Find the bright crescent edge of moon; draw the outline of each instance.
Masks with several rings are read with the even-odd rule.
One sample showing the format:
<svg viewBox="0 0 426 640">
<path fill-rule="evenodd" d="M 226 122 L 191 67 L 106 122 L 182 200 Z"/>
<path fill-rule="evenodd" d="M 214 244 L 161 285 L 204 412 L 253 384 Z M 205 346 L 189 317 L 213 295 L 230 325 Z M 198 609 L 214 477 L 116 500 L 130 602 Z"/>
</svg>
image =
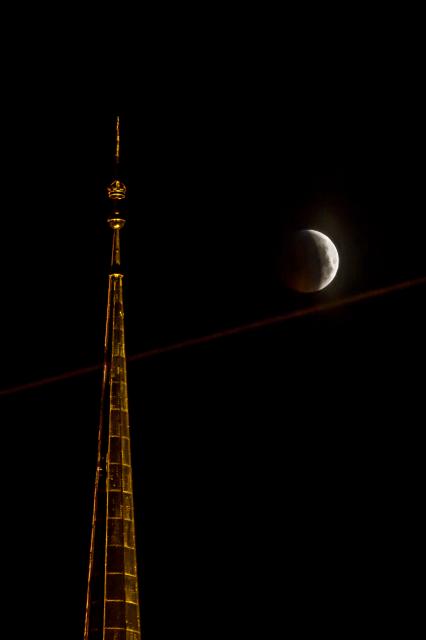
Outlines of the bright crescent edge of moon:
<svg viewBox="0 0 426 640">
<path fill-rule="evenodd" d="M 328 286 L 336 276 L 339 266 L 339 255 L 336 247 L 330 238 L 323 233 L 319 231 L 311 229 L 306 229 L 307 232 L 313 235 L 316 242 L 324 251 L 331 269 L 329 274 L 323 279 L 318 290 L 321 290 Z"/>
</svg>

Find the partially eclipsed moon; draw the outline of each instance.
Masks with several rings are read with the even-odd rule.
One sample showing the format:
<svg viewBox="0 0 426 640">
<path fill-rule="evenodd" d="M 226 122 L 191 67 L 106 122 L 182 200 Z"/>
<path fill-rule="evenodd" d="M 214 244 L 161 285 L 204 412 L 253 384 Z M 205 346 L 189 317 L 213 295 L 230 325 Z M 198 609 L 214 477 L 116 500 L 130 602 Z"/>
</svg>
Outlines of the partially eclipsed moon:
<svg viewBox="0 0 426 640">
<path fill-rule="evenodd" d="M 337 272 L 339 264 L 339 258 L 337 250 L 333 242 L 324 234 L 316 230 L 306 229 L 293 234 L 288 240 L 285 255 L 283 273 L 284 279 L 287 285 L 300 292 L 315 292 L 323 289 L 331 283 Z"/>
</svg>

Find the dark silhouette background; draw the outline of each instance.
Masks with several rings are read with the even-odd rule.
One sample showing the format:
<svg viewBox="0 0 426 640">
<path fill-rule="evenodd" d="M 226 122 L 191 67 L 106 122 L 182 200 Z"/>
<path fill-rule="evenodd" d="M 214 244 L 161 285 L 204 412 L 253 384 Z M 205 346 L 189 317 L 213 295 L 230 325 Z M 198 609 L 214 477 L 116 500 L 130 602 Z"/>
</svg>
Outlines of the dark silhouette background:
<svg viewBox="0 0 426 640">
<path fill-rule="evenodd" d="M 121 111 L 124 172 L 129 188 L 128 222 L 122 236 L 127 272 L 125 287 L 127 350 L 130 354 L 367 290 L 426 275 L 422 112 L 416 65 L 403 64 L 398 43 L 373 40 L 368 44 L 344 30 L 324 49 L 308 37 L 285 48 L 280 39 L 254 36 L 243 47 L 193 46 L 165 38 L 150 50 L 140 75 L 131 77 L 144 96 L 137 103 L 111 82 L 96 105 L 76 77 L 68 94 L 63 88 L 33 102 L 25 114 L 5 105 L 2 243 L 3 252 L 1 389 L 101 362 L 110 246 L 105 189 L 112 172 L 114 114 Z M 425 285 L 128 365 L 142 612 L 146 640 L 180 634 L 187 639 L 301 637 L 315 630 L 337 638 L 371 630 L 407 629 L 418 607 L 417 578 L 420 570 L 423 439 Z M 10 601 L 25 600 L 21 615 L 13 620 L 27 638 L 39 624 L 45 639 L 82 637 L 101 373 L 91 374 L 0 398 L 4 465 L 3 544 Z M 319 294 L 299 295 L 284 288 L 279 271 L 283 239 L 290 230 L 309 227 L 328 234 L 339 250 L 341 265 L 335 281 Z"/>
</svg>

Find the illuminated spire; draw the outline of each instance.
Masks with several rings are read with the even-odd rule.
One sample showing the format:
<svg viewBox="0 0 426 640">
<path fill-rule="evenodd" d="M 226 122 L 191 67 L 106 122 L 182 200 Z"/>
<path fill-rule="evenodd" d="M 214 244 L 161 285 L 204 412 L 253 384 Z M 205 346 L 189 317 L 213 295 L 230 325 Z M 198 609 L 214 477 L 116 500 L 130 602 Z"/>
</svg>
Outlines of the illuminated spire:
<svg viewBox="0 0 426 640">
<path fill-rule="evenodd" d="M 124 330 L 123 275 L 121 267 L 120 242 L 120 231 L 125 223 L 122 204 L 126 197 L 126 187 L 117 177 L 106 190 L 113 209 L 107 221 L 113 232 L 111 268 L 109 280 L 106 327 L 104 349 L 104 363 L 98 443 L 98 455 L 95 484 L 85 625 L 84 640 L 140 640 L 141 635 L 133 499 L 133 494 L 127 388 L 127 375 Z M 115 157 L 118 165 L 120 149 L 119 117 L 116 121 L 116 150 Z"/>
</svg>

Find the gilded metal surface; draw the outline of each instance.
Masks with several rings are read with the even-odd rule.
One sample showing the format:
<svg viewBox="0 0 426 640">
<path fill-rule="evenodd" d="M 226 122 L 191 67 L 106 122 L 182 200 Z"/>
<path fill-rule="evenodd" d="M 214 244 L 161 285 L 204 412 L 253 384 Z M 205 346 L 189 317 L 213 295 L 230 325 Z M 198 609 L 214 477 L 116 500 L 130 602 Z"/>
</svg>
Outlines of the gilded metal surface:
<svg viewBox="0 0 426 640">
<path fill-rule="evenodd" d="M 88 596 L 86 610 L 85 640 L 140 640 L 140 622 L 131 463 L 126 364 L 124 333 L 123 284 L 122 274 L 110 274 L 109 285 L 104 374 L 103 407 L 99 437 L 98 463 L 96 477 L 95 499 L 90 560 Z"/>
<path fill-rule="evenodd" d="M 112 200 L 121 200 L 125 199 L 126 195 L 127 189 L 124 183 L 117 179 L 112 182 L 107 188 L 108 197 Z"/>
<path fill-rule="evenodd" d="M 111 218 L 108 222 L 113 230 L 112 271 L 109 277 L 107 316 L 104 349 L 104 363 L 95 487 L 84 636 L 84 640 L 141 640 L 141 634 L 135 533 L 128 405 L 126 361 L 124 329 L 123 276 L 120 272 L 120 230 L 125 220 Z"/>
<path fill-rule="evenodd" d="M 120 213 L 118 212 L 114 212 L 113 217 L 108 218 L 108 223 L 111 228 L 114 229 L 121 229 L 124 225 L 125 224 L 125 220 L 124 219 L 120 217 Z"/>
<path fill-rule="evenodd" d="M 111 265 L 112 267 L 121 265 L 120 242 L 120 233 L 119 235 L 120 226 L 115 226 L 111 225 L 114 231 L 113 235 L 112 252 Z M 124 225 L 124 221 L 119 221 L 123 222 Z"/>
</svg>

